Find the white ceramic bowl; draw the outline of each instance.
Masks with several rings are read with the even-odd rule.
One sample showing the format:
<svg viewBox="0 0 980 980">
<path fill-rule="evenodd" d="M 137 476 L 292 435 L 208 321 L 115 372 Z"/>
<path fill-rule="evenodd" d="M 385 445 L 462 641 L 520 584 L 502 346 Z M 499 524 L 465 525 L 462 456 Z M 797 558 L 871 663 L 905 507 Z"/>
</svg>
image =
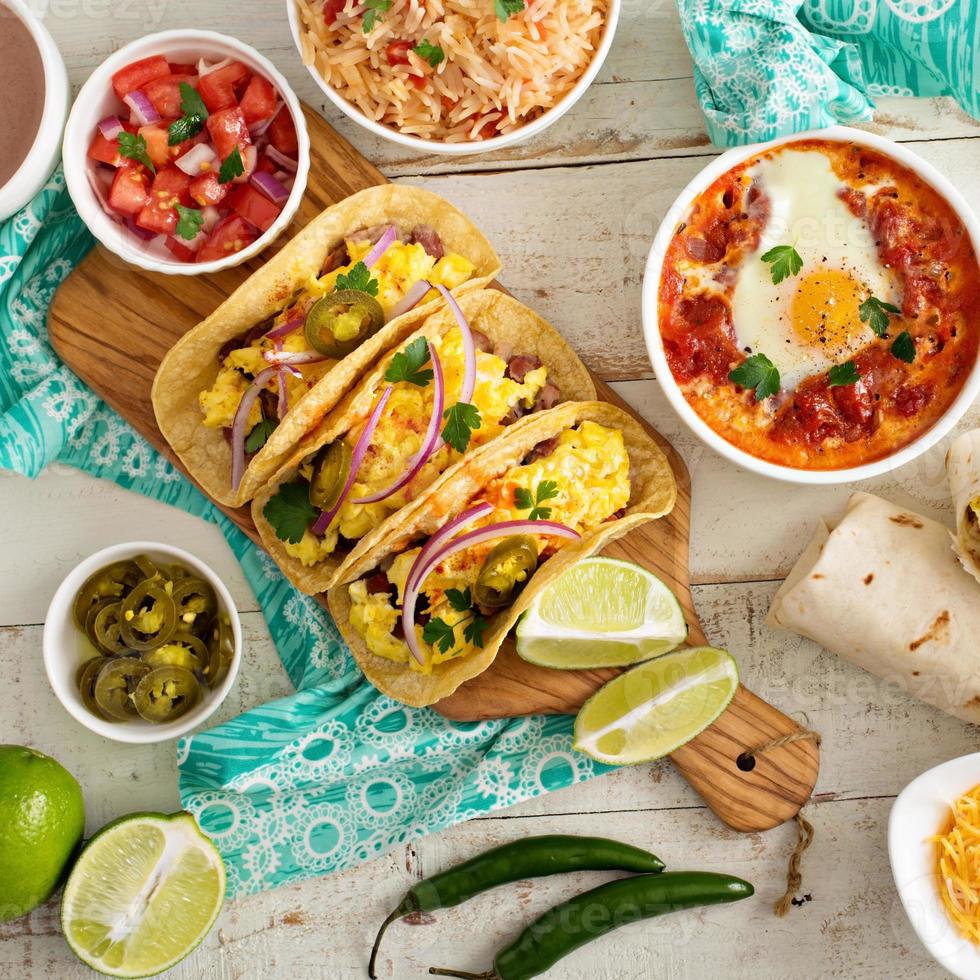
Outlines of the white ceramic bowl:
<svg viewBox="0 0 980 980">
<path fill-rule="evenodd" d="M 0 190 L 0 221 L 6 220 L 32 199 L 41 188 L 55 167 L 61 151 L 61 139 L 69 104 L 69 84 L 65 66 L 57 46 L 46 28 L 23 0 L 3 0 L 2 5 L 10 8 L 25 24 L 38 46 L 44 71 L 45 95 L 40 125 L 33 144 L 18 170 Z"/>
<path fill-rule="evenodd" d="M 896 887 L 910 923 L 926 949 L 946 970 L 962 980 L 980 980 L 980 948 L 961 936 L 946 913 L 939 896 L 940 884 L 935 862 L 935 844 L 925 843 L 928 837 L 941 831 L 949 817 L 951 804 L 960 796 L 980 783 L 980 753 L 974 753 L 944 763 L 922 774 L 905 787 L 892 806 L 888 828 L 888 851 Z"/>
<path fill-rule="evenodd" d="M 681 418 L 700 439 L 721 455 L 750 471 L 779 480 L 803 484 L 839 484 L 868 479 L 892 471 L 912 461 L 934 445 L 949 432 L 962 417 L 980 392 L 980 358 L 975 364 L 958 396 L 947 411 L 933 426 L 904 448 L 881 460 L 846 469 L 810 471 L 784 466 L 762 460 L 736 447 L 721 437 L 701 418 L 687 401 L 674 379 L 666 360 L 659 325 L 658 295 L 664 256 L 677 226 L 686 216 L 693 200 L 721 175 L 744 160 L 770 147 L 809 138 L 855 143 L 877 149 L 910 168 L 943 195 L 969 231 L 975 251 L 980 255 L 980 224 L 969 205 L 953 184 L 931 165 L 901 144 L 850 127 L 832 127 L 824 130 L 794 134 L 768 143 L 745 146 L 725 152 L 708 164 L 680 193 L 662 221 L 649 254 L 644 275 L 642 301 L 643 327 L 647 349 L 658 381 L 668 400 Z"/>
<path fill-rule="evenodd" d="M 309 138 L 300 103 L 286 80 L 270 61 L 251 47 L 232 37 L 209 31 L 191 30 L 172 30 L 149 35 L 122 47 L 96 68 L 82 87 L 73 105 L 65 131 L 63 153 L 66 182 L 74 204 L 93 235 L 108 249 L 127 262 L 148 270 L 173 275 L 200 275 L 235 266 L 260 252 L 284 231 L 297 211 L 305 190 L 309 168 Z M 267 78 L 276 87 L 295 123 L 298 140 L 298 163 L 294 186 L 280 214 L 271 227 L 251 245 L 223 259 L 199 263 L 178 261 L 161 245 L 144 242 L 106 214 L 90 185 L 88 174 L 91 164 L 87 152 L 99 121 L 118 109 L 118 102 L 111 85 L 111 75 L 131 62 L 160 53 L 175 62 L 191 62 L 203 57 L 216 61 L 232 56 Z"/>
<path fill-rule="evenodd" d="M 344 98 L 326 82 L 314 65 L 307 66 L 313 79 L 333 105 L 361 127 L 374 135 L 422 153 L 431 153 L 452 156 L 459 156 L 490 152 L 524 142 L 537 135 L 557 121 L 580 99 L 599 71 L 609 51 L 616 31 L 622 0 L 609 0 L 606 22 L 592 61 L 574 86 L 560 102 L 527 124 L 509 133 L 484 140 L 450 143 L 426 139 L 401 133 L 369 118 L 355 105 Z M 297 51 L 302 52 L 301 40 L 302 26 L 295 0 L 286 0 L 289 23 Z"/>
<path fill-rule="evenodd" d="M 219 707 L 236 680 L 242 658 L 242 638 L 240 621 L 233 599 L 224 584 L 208 566 L 185 550 L 160 543 L 147 541 L 122 543 L 105 548 L 82 561 L 60 584 L 51 601 L 44 624 L 42 644 L 45 669 L 52 688 L 65 709 L 80 723 L 95 733 L 120 742 L 146 744 L 174 739 L 201 724 Z M 97 718 L 84 705 L 75 681 L 77 668 L 93 655 L 91 646 L 72 621 L 72 606 L 77 592 L 87 579 L 100 569 L 116 561 L 133 557 L 145 553 L 152 559 L 168 563 L 178 563 L 191 569 L 214 589 L 221 611 L 229 616 L 234 640 L 234 656 L 228 673 L 216 690 L 206 692 L 201 703 L 174 722 L 153 724 L 140 719 L 116 723 Z"/>
</svg>

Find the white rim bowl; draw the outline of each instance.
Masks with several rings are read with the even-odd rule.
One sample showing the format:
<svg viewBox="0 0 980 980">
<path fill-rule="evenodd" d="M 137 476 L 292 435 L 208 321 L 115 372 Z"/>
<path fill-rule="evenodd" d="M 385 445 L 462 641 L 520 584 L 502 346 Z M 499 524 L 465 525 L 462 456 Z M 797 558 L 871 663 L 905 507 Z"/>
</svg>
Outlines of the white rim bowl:
<svg viewBox="0 0 980 980">
<path fill-rule="evenodd" d="M 23 0 L 2 0 L 0 6 L 6 6 L 21 19 L 35 40 L 41 57 L 44 75 L 45 93 L 42 115 L 35 139 L 26 157 L 10 180 L 0 190 L 0 221 L 6 220 L 27 204 L 42 187 L 55 167 L 61 152 L 61 139 L 68 111 L 70 93 L 67 73 L 63 59 L 55 42 L 40 20 Z"/>
<path fill-rule="evenodd" d="M 43 659 L 47 676 L 57 698 L 68 712 L 79 722 L 93 732 L 119 742 L 145 744 L 175 739 L 208 719 L 219 707 L 235 683 L 242 660 L 242 634 L 238 612 L 229 591 L 213 570 L 196 557 L 182 549 L 156 542 L 144 541 L 112 545 L 86 558 L 69 573 L 56 590 L 46 614 L 42 642 Z M 151 559 L 184 565 L 195 572 L 215 590 L 220 610 L 227 614 L 230 620 L 234 642 L 234 656 L 228 673 L 215 691 L 207 691 L 199 704 L 177 720 L 168 723 L 152 724 L 141 719 L 115 723 L 94 716 L 84 704 L 75 681 L 76 671 L 84 660 L 93 655 L 87 642 L 72 620 L 72 606 L 77 592 L 88 578 L 100 569 L 116 561 L 133 557 L 146 553 Z"/>
<path fill-rule="evenodd" d="M 448 143 L 404 134 L 370 119 L 356 106 L 343 97 L 328 84 L 313 65 L 306 66 L 316 83 L 333 105 L 361 127 L 374 135 L 422 153 L 452 156 L 472 155 L 490 152 L 525 142 L 537 135 L 561 118 L 582 96 L 601 68 L 613 41 L 619 17 L 622 0 L 609 0 L 606 21 L 592 60 L 573 88 L 554 106 L 530 122 L 509 133 L 484 140 L 455 143 Z M 296 48 L 302 58 L 301 37 L 303 30 L 295 0 L 286 0 L 289 23 Z"/>
<path fill-rule="evenodd" d="M 891 810 L 888 826 L 888 850 L 895 884 L 906 914 L 917 936 L 932 956 L 948 971 L 962 980 L 980 980 L 980 948 L 960 935 L 946 911 L 939 897 L 940 884 L 935 861 L 936 845 L 925 842 L 927 838 L 940 832 L 955 800 L 980 782 L 980 753 L 973 753 L 947 762 L 927 771 L 909 783 L 896 799 Z"/>
<path fill-rule="evenodd" d="M 803 470 L 764 461 L 734 446 L 714 431 L 686 400 L 667 363 L 659 327 L 659 290 L 663 260 L 678 223 L 684 219 L 693 200 L 723 174 L 746 159 L 769 148 L 810 138 L 855 143 L 876 149 L 908 167 L 932 186 L 946 199 L 968 231 L 976 253 L 980 258 L 980 224 L 968 203 L 950 181 L 931 165 L 901 144 L 855 129 L 842 126 L 790 135 L 767 143 L 751 145 L 728 151 L 713 160 L 683 189 L 669 209 L 659 228 L 647 259 L 642 290 L 642 316 L 645 341 L 657 380 L 673 408 L 692 431 L 711 448 L 730 461 L 751 471 L 774 479 L 801 484 L 834 485 L 869 479 L 897 469 L 920 456 L 946 435 L 962 417 L 980 392 L 980 357 L 976 362 L 956 399 L 943 416 L 913 442 L 885 458 L 859 466 L 833 470 Z"/>
<path fill-rule="evenodd" d="M 309 168 L 310 146 L 305 119 L 298 99 L 286 80 L 270 61 L 250 46 L 232 37 L 210 31 L 192 30 L 172 30 L 146 36 L 119 49 L 94 70 L 79 92 L 70 113 L 64 135 L 63 156 L 67 186 L 76 207 L 89 229 L 101 244 L 127 262 L 147 270 L 173 275 L 195 275 L 211 273 L 240 264 L 263 250 L 285 230 L 296 213 L 306 188 Z M 297 168 L 294 185 L 280 214 L 271 227 L 247 247 L 225 258 L 208 262 L 181 262 L 161 248 L 153 251 L 125 227 L 112 220 L 105 212 L 89 183 L 88 174 L 91 164 L 86 155 L 98 123 L 119 105 L 111 85 L 111 75 L 134 60 L 161 53 L 173 62 L 194 61 L 202 57 L 217 60 L 233 57 L 264 76 L 276 87 L 295 123 L 298 141 Z"/>
</svg>

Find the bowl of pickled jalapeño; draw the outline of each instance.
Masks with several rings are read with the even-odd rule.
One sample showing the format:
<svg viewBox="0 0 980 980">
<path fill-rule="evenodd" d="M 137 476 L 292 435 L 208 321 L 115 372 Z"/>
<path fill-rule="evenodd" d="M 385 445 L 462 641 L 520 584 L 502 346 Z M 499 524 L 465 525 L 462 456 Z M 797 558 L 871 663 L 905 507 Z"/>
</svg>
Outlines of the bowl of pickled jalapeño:
<svg viewBox="0 0 980 980">
<path fill-rule="evenodd" d="M 110 546 L 83 561 L 60 585 L 50 605 L 44 627 L 43 651 L 46 673 L 57 697 L 75 719 L 99 735 L 123 742 L 146 743 L 174 739 L 206 720 L 219 706 L 233 684 L 240 665 L 242 640 L 239 616 L 227 589 L 210 568 L 183 550 L 151 541 Z"/>
</svg>

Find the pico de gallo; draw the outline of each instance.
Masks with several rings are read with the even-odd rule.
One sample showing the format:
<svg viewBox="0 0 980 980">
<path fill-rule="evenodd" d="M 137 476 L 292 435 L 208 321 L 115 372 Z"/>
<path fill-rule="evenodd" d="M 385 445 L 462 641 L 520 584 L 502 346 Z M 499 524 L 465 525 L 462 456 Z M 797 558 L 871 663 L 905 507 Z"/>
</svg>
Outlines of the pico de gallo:
<svg viewBox="0 0 980 980">
<path fill-rule="evenodd" d="M 298 141 L 294 119 L 272 82 L 232 57 L 212 64 L 202 57 L 195 63 L 175 63 L 158 54 L 132 62 L 112 75 L 112 85 L 120 107 L 98 124 L 88 151 L 91 186 L 108 215 L 150 246 L 155 240 L 180 262 L 208 262 L 224 258 L 252 244 L 273 225 L 290 195 L 297 167 Z"/>
</svg>

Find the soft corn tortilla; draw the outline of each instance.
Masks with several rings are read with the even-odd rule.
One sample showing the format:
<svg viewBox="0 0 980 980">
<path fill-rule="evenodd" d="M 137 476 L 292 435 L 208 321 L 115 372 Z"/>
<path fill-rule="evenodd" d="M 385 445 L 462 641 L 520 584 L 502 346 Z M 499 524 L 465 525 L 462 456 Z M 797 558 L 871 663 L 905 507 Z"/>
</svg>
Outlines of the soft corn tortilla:
<svg viewBox="0 0 980 980">
<path fill-rule="evenodd" d="M 305 459 L 361 423 L 369 414 L 378 394 L 384 387 L 384 374 L 392 358 L 416 337 L 436 338 L 456 327 L 456 319 L 447 307 L 428 317 L 415 333 L 400 343 L 372 368 L 318 427 L 298 444 L 282 468 L 255 494 L 252 505 L 252 516 L 265 548 L 294 585 L 310 596 L 325 591 L 341 579 L 347 567 L 360 561 L 379 538 L 375 531 L 361 539 L 347 555 L 334 555 L 310 568 L 290 555 L 263 514 L 265 505 L 284 482 L 289 482 Z M 589 372 L 554 327 L 527 307 L 498 290 L 479 290 L 460 297 L 459 304 L 470 326 L 486 335 L 492 342 L 510 344 L 516 352 L 537 355 L 548 370 L 548 380 L 558 386 L 563 401 L 582 401 L 596 398 L 595 388 Z M 424 494 L 407 506 L 413 507 Z"/>
<path fill-rule="evenodd" d="M 165 357 L 156 374 L 151 395 L 158 426 L 191 475 L 210 497 L 224 505 L 238 506 L 282 465 L 293 446 L 329 412 L 377 357 L 413 331 L 441 302 L 429 302 L 392 320 L 328 372 L 305 396 L 296 402 L 261 450 L 250 461 L 238 493 L 231 490 L 231 448 L 221 430 L 204 426 L 198 396 L 213 383 L 219 368 L 217 355 L 225 343 L 244 334 L 280 310 L 298 286 L 319 272 L 327 256 L 351 232 L 378 224 L 393 224 L 407 228 L 426 223 L 438 232 L 447 251 L 458 252 L 476 265 L 472 277 L 453 291 L 458 295 L 487 284 L 499 273 L 500 261 L 489 243 L 465 215 L 437 195 L 422 189 L 390 184 L 364 190 L 327 209 L 224 301 L 208 318 L 185 334 Z"/>
<path fill-rule="evenodd" d="M 955 440 L 948 452 L 946 464 L 956 523 L 956 533 L 954 537 L 954 547 L 963 567 L 980 583 L 980 526 L 971 507 L 971 502 L 980 497 L 980 428 L 966 433 Z"/>
<path fill-rule="evenodd" d="M 483 672 L 492 663 L 506 635 L 541 590 L 577 560 L 594 553 L 637 526 L 670 513 L 676 498 L 676 483 L 667 458 L 645 429 L 630 415 L 607 402 L 567 403 L 521 420 L 507 434 L 484 447 L 441 476 L 415 506 L 401 510 L 381 527 L 367 554 L 346 566 L 342 582 L 328 592 L 329 608 L 341 632 L 369 681 L 380 691 L 408 705 L 424 707 L 452 694 L 461 684 Z M 631 463 L 631 496 L 623 518 L 602 524 L 580 540 L 566 545 L 539 567 L 513 605 L 492 617 L 483 648 L 470 655 L 438 664 L 430 675 L 419 674 L 409 667 L 372 654 L 361 636 L 350 625 L 351 602 L 347 584 L 411 545 L 413 540 L 431 535 L 469 505 L 487 483 L 520 463 L 535 445 L 586 419 L 622 431 Z"/>
</svg>

